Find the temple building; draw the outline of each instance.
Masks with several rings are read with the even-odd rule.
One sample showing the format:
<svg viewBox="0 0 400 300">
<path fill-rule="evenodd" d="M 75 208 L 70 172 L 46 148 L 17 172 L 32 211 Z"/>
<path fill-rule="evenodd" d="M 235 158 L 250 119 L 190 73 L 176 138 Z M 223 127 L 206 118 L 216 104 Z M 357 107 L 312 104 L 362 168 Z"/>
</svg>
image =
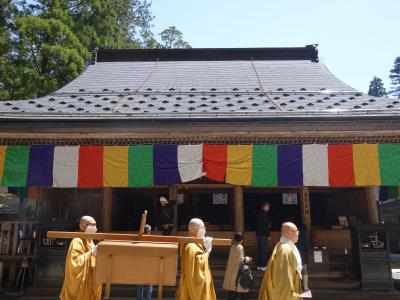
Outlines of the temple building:
<svg viewBox="0 0 400 300">
<path fill-rule="evenodd" d="M 348 272 L 347 259 L 353 248 L 350 226 L 362 223 L 378 224 L 379 216 L 377 186 L 400 186 L 400 99 L 372 97 L 356 90 L 341 81 L 332 74 L 319 56 L 316 45 L 293 48 L 163 49 L 130 49 L 96 50 L 82 74 L 61 89 L 37 99 L 0 102 L 0 184 L 4 190 L 0 214 L 2 253 L 7 258 L 4 262 L 5 276 L 11 280 L 17 272 L 18 260 L 23 254 L 38 263 L 36 276 L 57 276 L 62 270 L 48 267 L 53 262 L 60 261 L 56 251 L 66 251 L 64 242 L 45 239 L 46 230 L 75 230 L 80 216 L 89 214 L 96 218 L 99 229 L 105 232 L 130 232 L 138 230 L 140 218 L 144 210 L 148 211 L 150 225 L 157 226 L 160 196 L 168 197 L 175 210 L 174 234 L 186 234 L 188 219 L 200 216 L 207 224 L 207 232 L 216 237 L 232 237 L 235 231 L 245 231 L 245 246 L 250 254 L 255 251 L 255 215 L 263 200 L 271 203 L 271 249 L 278 238 L 281 224 L 289 219 L 306 226 L 311 248 L 329 250 L 327 263 L 314 264 L 314 271 Z M 46 254 L 47 265 L 40 258 Z"/>
</svg>

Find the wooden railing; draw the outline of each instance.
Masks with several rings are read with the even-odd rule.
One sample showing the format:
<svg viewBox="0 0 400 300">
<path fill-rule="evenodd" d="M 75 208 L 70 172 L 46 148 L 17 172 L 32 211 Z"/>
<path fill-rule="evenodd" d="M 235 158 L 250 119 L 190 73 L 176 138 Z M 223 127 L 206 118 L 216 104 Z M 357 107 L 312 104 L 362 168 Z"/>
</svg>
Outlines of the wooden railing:
<svg viewBox="0 0 400 300">
<path fill-rule="evenodd" d="M 26 221 L 0 221 L 0 260 L 5 268 L 9 268 L 9 276 L 8 280 L 14 280 L 17 266 L 18 263 L 25 257 L 29 259 L 33 259 L 37 257 L 38 246 L 39 242 L 37 238 L 38 234 L 38 222 Z M 1 273 L 0 278 L 2 278 Z"/>
</svg>

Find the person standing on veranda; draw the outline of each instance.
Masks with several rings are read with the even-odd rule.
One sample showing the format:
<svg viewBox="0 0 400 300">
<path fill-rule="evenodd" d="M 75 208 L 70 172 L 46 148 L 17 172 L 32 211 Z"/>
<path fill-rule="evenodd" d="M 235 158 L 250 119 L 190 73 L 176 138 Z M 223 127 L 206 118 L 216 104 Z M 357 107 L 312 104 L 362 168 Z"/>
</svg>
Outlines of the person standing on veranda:
<svg viewBox="0 0 400 300">
<path fill-rule="evenodd" d="M 174 210 L 172 206 L 164 196 L 160 197 L 160 205 L 161 205 L 158 218 L 158 228 L 155 230 L 161 230 L 163 235 L 165 236 L 169 236 L 172 234 L 174 222 Z"/>
<path fill-rule="evenodd" d="M 301 294 L 301 283 L 302 263 L 300 254 L 295 244 L 298 240 L 299 232 L 295 224 L 289 222 L 282 224 L 281 232 L 281 236 L 280 240 L 275 247 L 268 263 L 266 272 L 265 272 L 259 294 L 258 300 L 295 300 L 302 299 Z"/>
<path fill-rule="evenodd" d="M 257 249 L 257 259 L 258 257 L 257 263 L 258 265 L 257 270 L 261 271 L 265 271 L 267 262 L 268 240 L 269 237 L 270 219 L 269 213 L 270 209 L 270 203 L 266 201 L 262 202 L 259 210 L 256 216 L 256 227 Z"/>
</svg>

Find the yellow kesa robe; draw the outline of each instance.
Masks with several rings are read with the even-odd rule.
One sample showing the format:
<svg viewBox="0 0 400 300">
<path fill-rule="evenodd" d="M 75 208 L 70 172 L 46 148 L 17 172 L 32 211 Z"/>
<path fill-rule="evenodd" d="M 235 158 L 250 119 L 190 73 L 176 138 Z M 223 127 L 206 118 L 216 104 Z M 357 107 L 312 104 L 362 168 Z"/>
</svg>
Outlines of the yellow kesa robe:
<svg viewBox="0 0 400 300">
<path fill-rule="evenodd" d="M 94 255 L 92 255 L 91 250 L 94 246 L 93 240 L 83 240 L 79 238 L 75 238 L 71 241 L 66 260 L 64 281 L 60 297 L 61 300 L 95 300 L 100 299 L 102 285 L 96 282 L 95 275 L 95 263 L 96 259 Z"/>
<path fill-rule="evenodd" d="M 279 242 L 275 247 L 270 259 L 265 273 L 259 295 L 258 300 L 294 300 L 303 299 L 300 297 L 301 291 L 301 278 L 296 269 L 297 265 L 297 261 L 295 256 L 289 245 Z"/>
<path fill-rule="evenodd" d="M 211 272 L 209 267 L 208 256 L 203 245 L 193 243 L 189 243 L 182 246 L 181 251 L 181 275 L 179 287 L 177 293 L 176 299 L 181 300 L 216 300 L 216 296 Z"/>
</svg>

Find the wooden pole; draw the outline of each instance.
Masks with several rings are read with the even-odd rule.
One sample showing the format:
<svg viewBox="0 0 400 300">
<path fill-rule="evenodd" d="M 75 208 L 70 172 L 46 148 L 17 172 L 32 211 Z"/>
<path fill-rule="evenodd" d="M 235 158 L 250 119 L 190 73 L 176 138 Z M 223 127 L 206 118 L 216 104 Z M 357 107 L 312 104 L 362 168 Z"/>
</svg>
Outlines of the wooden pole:
<svg viewBox="0 0 400 300">
<path fill-rule="evenodd" d="M 111 281 L 112 263 L 112 258 L 113 260 L 112 254 L 109 254 L 108 257 L 108 271 L 106 276 L 105 293 L 105 299 L 110 299 L 110 291 Z"/>
<path fill-rule="evenodd" d="M 47 237 L 52 238 L 62 238 L 66 239 L 79 238 L 84 239 L 103 240 L 126 241 L 156 242 L 175 243 L 179 243 L 183 244 L 188 243 L 204 243 L 202 238 L 175 236 L 146 235 L 130 234 L 101 233 L 70 232 L 58 231 L 47 231 Z M 231 246 L 231 239 L 225 239 L 213 238 L 213 245 L 218 246 Z"/>
<path fill-rule="evenodd" d="M 139 234 L 139 235 L 143 235 L 144 233 L 144 228 L 146 223 L 147 217 L 147 210 L 145 210 L 143 214 L 142 214 L 140 227 Z"/>
<path fill-rule="evenodd" d="M 112 188 L 104 187 L 102 193 L 102 208 L 101 212 L 102 216 L 102 223 L 103 231 L 106 232 L 110 232 L 111 230 L 111 224 L 112 204 L 112 196 L 113 192 Z"/>
<path fill-rule="evenodd" d="M 234 189 L 234 199 L 235 219 L 235 231 L 238 232 L 243 232 L 244 230 L 244 217 L 243 196 L 243 187 L 241 186 L 235 186 Z"/>
<path fill-rule="evenodd" d="M 160 266 L 159 275 L 158 292 L 158 300 L 162 300 L 163 289 L 164 273 L 164 257 L 160 257 Z"/>
<path fill-rule="evenodd" d="M 311 225 L 312 227 L 311 216 L 310 202 L 309 193 L 309 188 L 307 187 L 301 187 L 300 192 L 300 203 L 301 207 L 302 221 L 305 226 L 306 226 L 307 230 L 307 237 L 310 242 L 311 240 Z"/>
<path fill-rule="evenodd" d="M 369 217 L 369 220 L 371 224 L 378 224 L 379 222 L 379 218 L 377 205 L 377 201 L 376 188 L 374 187 L 367 187 L 366 190 L 366 194 Z"/>
</svg>

